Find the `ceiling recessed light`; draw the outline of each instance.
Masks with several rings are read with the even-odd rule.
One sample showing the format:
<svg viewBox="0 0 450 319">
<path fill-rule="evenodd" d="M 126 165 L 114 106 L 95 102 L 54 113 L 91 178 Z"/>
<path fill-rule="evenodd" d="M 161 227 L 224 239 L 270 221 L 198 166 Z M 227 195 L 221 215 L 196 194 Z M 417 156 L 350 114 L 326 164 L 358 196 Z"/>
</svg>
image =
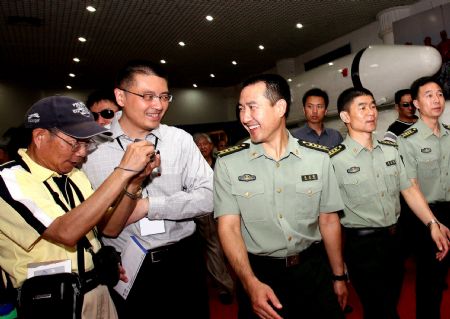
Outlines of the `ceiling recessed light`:
<svg viewBox="0 0 450 319">
<path fill-rule="evenodd" d="M 96 8 L 92 6 L 88 6 L 86 7 L 87 11 L 91 12 L 95 12 L 96 10 Z"/>
<path fill-rule="evenodd" d="M 74 60 L 73 61 L 78 63 L 79 61 L 80 63 L 80 59 L 76 57 L 72 59 Z"/>
<path fill-rule="evenodd" d="M 329 66 L 333 66 L 335 64 L 333 62 L 329 62 L 328 64 Z"/>
<path fill-rule="evenodd" d="M 69 73 L 69 76 L 73 78 L 74 76 L 75 78 L 75 74 L 73 73 Z"/>
<path fill-rule="evenodd" d="M 165 64 L 166 62 L 166 60 L 162 59 L 160 61 L 161 64 Z"/>
<path fill-rule="evenodd" d="M 183 46 L 187 45 L 182 41 L 181 40 L 178 44 L 183 47 Z"/>
<path fill-rule="evenodd" d="M 210 75 L 211 78 L 214 78 L 215 76 L 212 72 Z"/>
<path fill-rule="evenodd" d="M 199 87 L 197 85 L 197 84 L 194 83 L 193 86 L 195 88 Z"/>
<path fill-rule="evenodd" d="M 72 86 L 68 85 L 66 85 L 66 88 L 70 90 L 72 89 Z"/>
<path fill-rule="evenodd" d="M 301 23 L 297 23 L 296 26 L 296 28 L 300 29 L 304 27 L 303 26 Z"/>
<path fill-rule="evenodd" d="M 214 18 L 212 16 L 208 15 L 207 17 L 206 15 L 206 20 L 209 21 L 213 21 Z"/>
<path fill-rule="evenodd" d="M 292 79 L 290 78 L 287 79 L 288 82 L 292 82 Z"/>
<path fill-rule="evenodd" d="M 237 63 L 234 59 L 231 63 L 234 65 L 237 65 Z"/>
<path fill-rule="evenodd" d="M 86 38 L 82 37 L 80 37 L 77 39 L 81 42 L 86 42 L 87 41 Z"/>
<path fill-rule="evenodd" d="M 258 47 L 260 50 L 264 50 L 264 46 L 263 45 L 259 45 Z"/>
</svg>

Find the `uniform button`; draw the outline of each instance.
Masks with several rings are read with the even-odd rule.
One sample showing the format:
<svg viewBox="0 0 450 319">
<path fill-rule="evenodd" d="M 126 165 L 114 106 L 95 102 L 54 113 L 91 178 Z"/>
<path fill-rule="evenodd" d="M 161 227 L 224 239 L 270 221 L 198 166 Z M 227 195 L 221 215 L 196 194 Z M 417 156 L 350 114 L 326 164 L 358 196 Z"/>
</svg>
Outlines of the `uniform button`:
<svg viewBox="0 0 450 319">
<path fill-rule="evenodd" d="M 448 172 L 447 171 L 446 176 L 448 176 Z"/>
<path fill-rule="evenodd" d="M 311 195 L 312 194 L 312 190 L 310 188 L 307 192 L 308 195 Z"/>
<path fill-rule="evenodd" d="M 381 195 L 381 197 L 384 197 L 384 192 L 382 192 Z"/>
<path fill-rule="evenodd" d="M 292 240 L 292 236 L 289 236 L 288 239 L 288 241 L 291 241 Z"/>
<path fill-rule="evenodd" d="M 282 189 L 281 188 L 277 188 L 276 191 L 277 193 L 281 193 L 282 191 Z"/>
<path fill-rule="evenodd" d="M 283 216 L 280 212 L 279 214 L 279 218 L 282 219 L 283 217 Z"/>
<path fill-rule="evenodd" d="M 376 177 L 379 178 L 379 174 L 377 173 Z"/>
<path fill-rule="evenodd" d="M 245 197 L 249 197 L 250 193 L 249 192 L 245 192 L 244 196 L 245 194 Z"/>
<path fill-rule="evenodd" d="M 276 165 L 277 168 L 280 167 L 280 163 L 277 162 Z"/>
</svg>

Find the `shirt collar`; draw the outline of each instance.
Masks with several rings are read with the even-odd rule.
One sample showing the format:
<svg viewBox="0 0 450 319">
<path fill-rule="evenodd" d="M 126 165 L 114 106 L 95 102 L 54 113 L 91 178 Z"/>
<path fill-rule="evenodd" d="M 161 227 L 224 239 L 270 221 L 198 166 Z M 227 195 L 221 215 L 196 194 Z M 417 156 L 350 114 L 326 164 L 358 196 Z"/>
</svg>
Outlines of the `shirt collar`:
<svg viewBox="0 0 450 319">
<path fill-rule="evenodd" d="M 316 131 L 308 125 L 308 123 L 306 122 L 303 127 L 306 129 L 308 134 L 311 134 L 318 135 Z M 321 135 L 324 134 L 328 135 L 328 132 L 326 127 L 322 124 L 322 130 Z"/>
<path fill-rule="evenodd" d="M 419 120 L 413 125 L 418 129 L 418 133 L 425 139 L 435 134 L 433 132 L 420 117 L 419 118 Z M 449 134 L 447 129 L 443 126 L 441 122 L 438 122 L 439 124 L 441 136 Z"/>
<path fill-rule="evenodd" d="M 345 137 L 344 143 L 350 151 L 354 156 L 355 157 L 357 157 L 363 150 L 367 151 L 367 149 L 363 147 L 363 146 L 353 139 L 351 138 L 349 134 L 347 134 L 346 139 Z M 372 141 L 373 149 L 380 147 L 380 145 L 373 135 L 372 136 Z"/>
<path fill-rule="evenodd" d="M 114 139 L 122 136 L 130 140 L 133 140 L 127 136 L 123 131 L 120 125 L 119 120 L 120 119 L 122 115 L 122 111 L 120 111 L 116 113 L 116 115 L 111 123 L 110 128 L 111 133 L 112 131 L 112 138 Z M 146 138 L 148 138 L 148 136 L 153 135 L 159 139 L 162 140 L 161 133 L 161 123 L 158 127 L 147 134 Z"/>
<path fill-rule="evenodd" d="M 40 181 L 43 182 L 53 177 L 60 177 L 61 175 L 47 168 L 40 165 L 30 158 L 28 154 L 26 153 L 27 149 L 19 149 L 18 152 L 19 155 L 28 167 L 32 175 Z M 78 170 L 75 168 L 70 172 L 69 173 L 65 175 L 69 177 L 74 173 L 74 170 Z"/>
<path fill-rule="evenodd" d="M 292 154 L 300 158 L 301 156 L 300 147 L 296 138 L 295 139 L 287 129 L 286 131 L 288 135 L 288 142 L 286 146 L 286 151 L 284 153 L 288 155 L 283 155 L 281 159 L 282 159 L 286 157 L 290 154 Z M 265 151 L 263 146 L 262 143 L 255 144 L 250 141 L 247 141 L 250 145 L 248 152 L 249 159 L 251 160 L 265 155 Z"/>
</svg>

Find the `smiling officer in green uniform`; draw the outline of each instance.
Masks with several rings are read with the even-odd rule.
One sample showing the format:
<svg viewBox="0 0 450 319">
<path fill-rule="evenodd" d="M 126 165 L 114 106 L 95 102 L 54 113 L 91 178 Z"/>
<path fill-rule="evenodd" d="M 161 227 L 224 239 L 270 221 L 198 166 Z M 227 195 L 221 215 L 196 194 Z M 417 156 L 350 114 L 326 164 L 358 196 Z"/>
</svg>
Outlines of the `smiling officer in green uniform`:
<svg viewBox="0 0 450 319">
<path fill-rule="evenodd" d="M 435 219 L 418 187 L 411 184 L 407 178 L 405 169 L 394 143 L 385 141 L 377 141 L 371 134 L 376 129 L 378 113 L 372 93 L 365 88 L 350 88 L 340 94 L 337 105 L 339 114 L 348 129 L 348 134 L 343 143 L 329 151 L 336 174 L 345 208 L 341 221 L 346 239 L 344 250 L 344 254 L 350 278 L 363 306 L 365 319 L 390 319 L 399 318 L 396 308 L 401 288 L 402 276 L 402 260 L 398 252 L 399 246 L 396 225 L 400 212 L 399 195 L 400 191 L 413 212 L 426 224 Z M 437 258 L 443 258 L 448 250 L 447 242 L 436 224 L 430 225 L 432 238 L 441 250 Z"/>
<path fill-rule="evenodd" d="M 225 252 L 241 283 L 238 288 L 239 318 L 255 318 L 255 314 L 262 318 L 343 318 L 342 307 L 346 305 L 347 293 L 341 249 L 341 236 L 339 218 L 335 212 L 343 208 L 333 170 L 325 147 L 308 142 L 299 141 L 290 134 L 285 126 L 291 99 L 289 87 L 285 79 L 278 75 L 265 74 L 249 79 L 244 83 L 239 102 L 240 121 L 250 134 L 250 142 L 222 151 L 216 163 L 214 182 L 214 210 L 219 226 L 219 235 Z"/>
<path fill-rule="evenodd" d="M 450 227 L 450 179 L 449 175 L 450 167 L 449 163 L 450 153 L 450 128 L 439 121 L 445 107 L 445 101 L 441 85 L 432 78 L 426 77 L 416 80 L 411 87 L 411 94 L 415 107 L 419 110 L 420 118 L 413 126 L 402 134 L 398 140 L 399 151 L 404 161 L 408 178 L 410 178 L 412 183 L 419 186 L 440 223 Z M 418 319 L 439 319 L 443 288 L 449 262 L 448 257 L 442 262 L 435 260 L 433 252 L 433 244 L 424 231 L 417 234 L 419 246 L 417 250 L 416 267 L 416 314 Z M 445 228 L 442 224 L 441 229 Z"/>
</svg>

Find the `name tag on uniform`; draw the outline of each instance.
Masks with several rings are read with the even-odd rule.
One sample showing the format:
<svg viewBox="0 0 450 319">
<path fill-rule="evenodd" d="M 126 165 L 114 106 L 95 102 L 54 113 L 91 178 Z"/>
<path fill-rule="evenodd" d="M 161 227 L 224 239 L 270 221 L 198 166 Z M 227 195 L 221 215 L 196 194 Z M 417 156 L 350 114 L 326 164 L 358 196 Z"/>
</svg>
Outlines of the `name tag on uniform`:
<svg viewBox="0 0 450 319">
<path fill-rule="evenodd" d="M 386 164 L 388 166 L 396 165 L 396 160 L 389 160 L 391 161 L 387 161 Z"/>
<path fill-rule="evenodd" d="M 144 218 L 139 221 L 139 223 L 141 236 L 145 236 L 155 234 L 164 233 L 165 229 L 164 220 L 150 220 L 146 218 Z"/>
<path fill-rule="evenodd" d="M 307 175 L 302 175 L 301 178 L 302 181 L 311 181 L 318 180 L 318 175 L 316 174 L 311 174 Z"/>
<path fill-rule="evenodd" d="M 430 153 L 432 151 L 431 148 L 424 148 L 420 150 L 422 151 L 420 152 L 425 153 Z"/>
</svg>

